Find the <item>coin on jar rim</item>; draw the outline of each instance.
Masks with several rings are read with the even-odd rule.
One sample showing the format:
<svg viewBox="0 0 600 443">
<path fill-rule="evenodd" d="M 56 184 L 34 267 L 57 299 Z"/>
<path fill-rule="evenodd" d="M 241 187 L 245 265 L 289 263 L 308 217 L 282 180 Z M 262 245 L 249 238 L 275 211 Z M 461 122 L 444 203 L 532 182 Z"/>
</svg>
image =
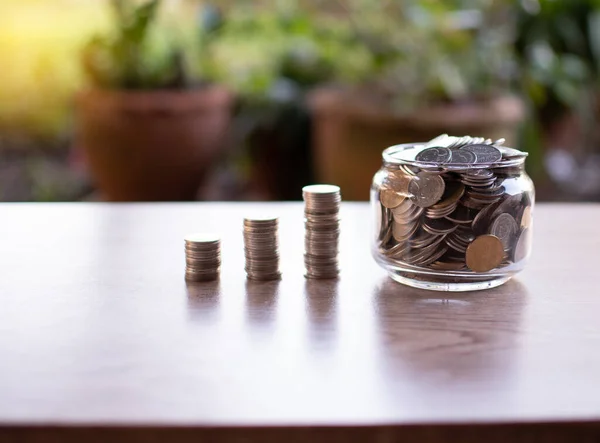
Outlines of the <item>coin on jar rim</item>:
<svg viewBox="0 0 600 443">
<path fill-rule="evenodd" d="M 415 157 L 416 161 L 423 162 L 435 163 L 439 164 L 448 162 L 452 156 L 452 151 L 445 147 L 431 147 L 433 148 L 428 148 L 418 153 Z"/>
<path fill-rule="evenodd" d="M 473 152 L 476 156 L 476 164 L 488 164 L 499 162 L 502 158 L 502 153 L 496 148 L 490 145 L 484 144 L 474 144 L 460 148 L 466 150 Z"/>
<path fill-rule="evenodd" d="M 452 156 L 450 162 L 452 164 L 465 164 L 469 165 L 477 163 L 477 156 L 474 152 L 464 149 L 460 149 L 458 150 L 452 151 Z"/>
<path fill-rule="evenodd" d="M 469 268 L 476 272 L 487 272 L 497 267 L 501 264 L 504 257 L 504 247 L 501 241 L 498 237 L 491 235 L 483 235 L 478 237 L 468 245 L 466 252 L 466 263 Z"/>
<path fill-rule="evenodd" d="M 439 201 L 444 194 L 445 186 L 445 182 L 440 175 L 420 172 L 412 181 L 409 186 L 409 191 L 413 197 L 415 203 L 420 207 L 425 208 L 433 205 Z"/>
</svg>

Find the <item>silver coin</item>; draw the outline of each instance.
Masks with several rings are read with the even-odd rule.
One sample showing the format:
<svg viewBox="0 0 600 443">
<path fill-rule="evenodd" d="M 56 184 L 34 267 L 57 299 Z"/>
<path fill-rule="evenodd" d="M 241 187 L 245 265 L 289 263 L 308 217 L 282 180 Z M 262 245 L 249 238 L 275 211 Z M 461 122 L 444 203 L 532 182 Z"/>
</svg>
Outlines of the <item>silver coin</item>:
<svg viewBox="0 0 600 443">
<path fill-rule="evenodd" d="M 469 165 L 473 164 L 477 162 L 477 155 L 472 151 L 465 149 L 461 149 L 459 150 L 451 151 L 451 157 L 450 164 L 465 164 Z"/>
<path fill-rule="evenodd" d="M 496 148 L 490 145 L 482 144 L 473 144 L 462 147 L 461 149 L 467 150 L 472 152 L 477 156 L 476 163 L 479 164 L 490 164 L 498 162 L 502 159 L 502 155 L 500 151 Z"/>
<path fill-rule="evenodd" d="M 489 228 L 489 233 L 499 238 L 503 244 L 505 250 L 509 250 L 519 229 L 516 221 L 509 213 L 502 213 L 495 218 Z"/>
<path fill-rule="evenodd" d="M 448 162 L 452 156 L 452 152 L 450 149 L 443 147 L 432 147 L 424 150 L 418 153 L 416 157 L 416 161 L 422 162 L 426 162 L 439 164 Z"/>
</svg>

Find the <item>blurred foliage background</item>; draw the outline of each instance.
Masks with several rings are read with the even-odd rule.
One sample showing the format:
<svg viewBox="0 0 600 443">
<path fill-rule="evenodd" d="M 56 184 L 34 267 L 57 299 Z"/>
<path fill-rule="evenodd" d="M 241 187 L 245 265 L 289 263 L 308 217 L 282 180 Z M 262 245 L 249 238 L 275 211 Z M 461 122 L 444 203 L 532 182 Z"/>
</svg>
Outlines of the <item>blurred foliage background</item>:
<svg viewBox="0 0 600 443">
<path fill-rule="evenodd" d="M 600 70 L 600 0 L 422 0 L 418 1 L 320 0 L 225 1 L 167 0 L 161 1 L 127 0 L 1 0 L 0 11 L 0 199 L 14 201 L 101 199 L 77 143 L 74 104 L 77 93 L 90 88 L 112 90 L 190 90 L 210 84 L 228 89 L 236 98 L 227 146 L 198 191 L 198 199 L 293 199 L 299 186 L 317 179 L 314 150 L 314 113 L 308 104 L 314 91 L 322 88 L 350 90 L 375 102 L 392 115 L 421 113 L 438 103 L 472 103 L 507 94 L 520 97 L 527 112 L 519 131 L 518 147 L 530 152 L 529 168 L 543 200 L 600 200 L 600 136 L 598 132 L 598 82 Z"/>
</svg>

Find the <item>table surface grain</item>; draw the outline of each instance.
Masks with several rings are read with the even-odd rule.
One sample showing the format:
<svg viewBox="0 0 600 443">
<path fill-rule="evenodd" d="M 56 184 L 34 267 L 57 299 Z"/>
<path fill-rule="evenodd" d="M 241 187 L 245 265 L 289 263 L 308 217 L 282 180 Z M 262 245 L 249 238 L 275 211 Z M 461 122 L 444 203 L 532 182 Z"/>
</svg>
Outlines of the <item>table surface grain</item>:
<svg viewBox="0 0 600 443">
<path fill-rule="evenodd" d="M 303 216 L 301 203 L 255 204 L 188 204 L 1 204 L 0 303 L 0 436 L 10 441 L 54 430 L 56 441 L 69 429 L 79 430 L 178 430 L 182 441 L 193 441 L 194 429 L 225 435 L 242 428 L 246 437 L 262 431 L 262 441 L 268 441 L 269 428 L 294 430 L 311 441 L 334 441 L 333 429 L 356 429 L 345 436 L 384 441 L 404 429 L 425 430 L 421 441 L 446 441 L 427 425 L 479 428 L 547 424 L 554 437 L 561 434 L 557 424 L 600 435 L 600 255 L 600 205 L 537 205 L 535 215 L 534 254 L 525 272 L 502 287 L 477 293 L 441 294 L 408 288 L 392 282 L 372 260 L 369 250 L 369 206 L 347 203 L 342 207 L 341 276 L 338 281 L 307 281 L 302 274 Z M 241 226 L 243 216 L 267 212 L 280 215 L 280 237 L 283 279 L 279 282 L 251 283 L 244 278 Z M 219 232 L 223 239 L 221 282 L 185 285 L 183 236 L 194 231 Z"/>
</svg>

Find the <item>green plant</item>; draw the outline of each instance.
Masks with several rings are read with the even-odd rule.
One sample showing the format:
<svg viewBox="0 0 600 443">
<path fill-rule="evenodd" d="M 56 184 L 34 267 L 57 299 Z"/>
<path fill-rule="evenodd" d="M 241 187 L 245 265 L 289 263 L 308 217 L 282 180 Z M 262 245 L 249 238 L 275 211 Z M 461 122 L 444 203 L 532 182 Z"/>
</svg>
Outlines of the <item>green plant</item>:
<svg viewBox="0 0 600 443">
<path fill-rule="evenodd" d="M 255 7 L 245 4 L 234 5 L 230 8 L 216 39 L 210 49 L 212 63 L 210 70 L 212 78 L 228 85 L 245 99 L 255 102 L 271 101 L 283 89 L 290 87 L 300 92 L 319 84 L 330 81 L 344 72 L 344 78 L 354 79 L 363 74 L 361 70 L 368 59 L 365 48 L 360 48 L 352 38 L 351 29 L 344 23 L 322 14 L 313 14 L 304 2 L 302 7 L 296 2 L 279 2 L 272 8 Z"/>
<path fill-rule="evenodd" d="M 184 88 L 193 84 L 200 76 L 202 45 L 207 43 L 209 34 L 214 30 L 209 27 L 219 25 L 213 21 L 200 29 L 200 35 L 196 34 L 195 23 L 187 27 L 181 23 L 183 14 L 176 26 L 185 28 L 184 32 L 177 32 L 172 28 L 166 31 L 164 24 L 160 22 L 159 12 L 162 0 L 146 0 L 140 3 L 134 0 L 109 0 L 113 17 L 113 27 L 109 32 L 94 36 L 84 48 L 82 56 L 83 67 L 88 77 L 95 86 L 105 88 L 132 89 Z"/>
<path fill-rule="evenodd" d="M 551 0 L 523 0 L 517 4 L 517 33 L 516 48 L 520 66 L 522 87 L 529 98 L 532 118 L 526 129 L 526 143 L 530 146 L 538 145 L 538 173 L 543 173 L 541 167 L 543 163 L 542 153 L 544 133 L 550 133 L 555 124 L 568 114 L 576 116 L 574 121 L 579 133 L 568 148 L 584 157 L 589 153 L 597 150 L 597 141 L 600 137 L 597 127 L 597 119 L 600 114 L 599 92 L 600 68 L 600 0 L 561 1 Z"/>
<path fill-rule="evenodd" d="M 600 71 L 600 0 L 582 0 L 565 2 L 548 0 L 527 0 L 519 3 L 517 18 L 518 36 L 516 45 L 521 63 L 524 86 L 538 106 L 553 105 L 558 107 L 571 108 L 576 107 L 590 90 L 597 89 Z"/>
<path fill-rule="evenodd" d="M 400 2 L 374 2 L 367 0 L 352 0 L 346 3 L 340 0 L 354 28 L 356 37 L 366 48 L 371 57 L 370 66 L 362 80 L 373 91 L 378 91 L 382 97 L 389 99 L 393 107 L 399 110 L 409 110 L 435 101 L 463 101 L 492 96 L 506 91 L 510 87 L 514 70 L 514 60 L 512 52 L 512 34 L 506 20 L 508 9 L 505 1 L 491 0 L 431 0 Z"/>
</svg>

